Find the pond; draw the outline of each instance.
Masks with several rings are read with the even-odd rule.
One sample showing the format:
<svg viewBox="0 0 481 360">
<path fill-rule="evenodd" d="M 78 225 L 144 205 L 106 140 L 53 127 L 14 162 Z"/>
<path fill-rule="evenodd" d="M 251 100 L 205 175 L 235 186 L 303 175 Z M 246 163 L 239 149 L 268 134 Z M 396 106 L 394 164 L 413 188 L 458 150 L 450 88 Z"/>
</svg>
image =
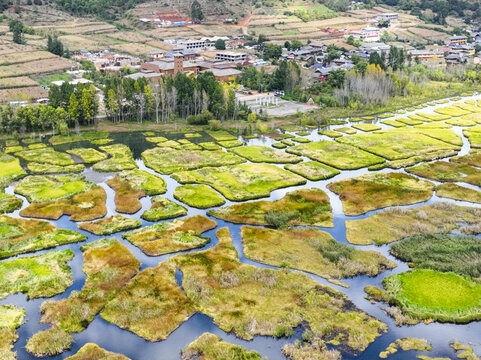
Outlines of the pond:
<svg viewBox="0 0 481 360">
<path fill-rule="evenodd" d="M 203 314 L 197 313 L 179 327 L 165 341 L 151 342 L 143 339 L 104 320 L 98 314 L 84 332 L 73 334 L 74 343 L 71 349 L 50 359 L 63 359 L 74 354 L 86 343 L 93 342 L 107 350 L 123 354 L 135 360 L 170 359 L 180 359 L 180 351 L 206 331 L 219 336 L 226 341 L 253 350 L 270 359 L 286 359 L 281 350 L 282 346 L 302 338 L 303 329 L 299 326 L 291 336 L 280 338 L 265 336 L 256 336 L 250 341 L 243 340 L 230 333 L 225 332 L 215 325 L 211 318 Z M 398 327 L 393 319 L 382 310 L 383 304 L 374 304 L 365 298 L 364 287 L 368 285 L 382 287 L 381 282 L 384 277 L 408 270 L 408 266 L 391 255 L 389 245 L 375 246 L 354 246 L 359 249 L 378 251 L 399 266 L 375 277 L 359 276 L 341 280 L 348 288 L 333 284 L 314 274 L 307 275 L 321 284 L 330 286 L 346 294 L 357 307 L 388 325 L 388 332 L 381 335 L 362 354 L 342 353 L 343 359 L 375 359 L 391 343 L 400 338 L 409 337 L 423 338 L 432 344 L 433 350 L 429 352 L 400 351 L 388 357 L 391 359 L 411 359 L 418 354 L 436 357 L 456 358 L 449 344 L 456 339 L 465 344 L 471 343 L 476 353 L 481 354 L 481 321 L 464 324 L 432 323 Z M 307 180 L 305 184 L 292 186 L 272 191 L 264 200 L 277 200 L 293 190 L 308 188 L 321 188 L 329 197 L 333 213 L 334 227 L 319 228 L 331 234 L 339 243 L 346 243 L 346 220 L 364 219 L 382 210 L 374 210 L 358 216 L 345 216 L 340 198 L 326 187 L 329 183 L 370 173 L 366 167 L 358 170 L 344 170 L 330 179 L 315 181 Z M 50 326 L 40 323 L 40 307 L 44 298 L 27 300 L 25 294 L 15 294 L 0 300 L 0 304 L 18 305 L 26 310 L 26 322 L 17 329 L 19 338 L 14 347 L 19 359 L 37 359 L 25 350 L 28 339 L 36 333 Z M 111 133 L 109 137 L 116 143 L 127 145 L 131 150 L 139 169 L 161 176 L 167 184 L 167 192 L 161 196 L 179 203 L 174 197 L 174 190 L 181 184 L 168 175 L 157 174 L 143 163 L 141 154 L 147 149 L 155 148 L 156 144 L 145 140 L 146 136 L 140 132 L 126 133 Z M 217 222 L 217 227 L 202 234 L 211 238 L 211 242 L 201 248 L 182 252 L 189 253 L 211 248 L 217 244 L 216 230 L 228 226 L 241 262 L 261 268 L 276 268 L 245 258 L 241 236 L 241 225 L 226 222 L 209 216 L 206 209 L 199 209 L 183 204 L 189 212 L 180 219 L 197 215 L 203 215 Z M 81 290 L 86 278 L 82 270 L 82 252 L 80 248 L 85 242 L 58 246 L 56 250 L 72 249 L 76 255 L 69 263 L 72 269 L 73 283 L 66 291 L 52 298 L 56 300 L 67 298 L 73 291 Z M 104 182 L 115 174 L 95 172 L 88 164 L 83 172 L 87 180 L 100 185 L 106 192 L 107 217 L 117 215 L 114 202 L 115 192 Z M 107 237 L 114 237 L 129 249 L 141 263 L 141 270 L 153 267 L 179 253 L 156 256 L 148 256 L 124 238 L 121 232 Z M 88 237 L 87 242 L 91 242 L 104 238 L 78 229 L 78 224 L 69 220 L 69 216 L 64 216 L 50 222 L 59 228 L 76 230 Z M 140 199 L 143 208 L 132 215 L 121 215 L 140 221 L 143 227 L 153 224 L 142 219 L 141 214 L 151 206 L 150 195 Z M 410 209 L 439 201 L 447 201 L 459 205 L 476 207 L 481 205 L 441 198 L 435 195 L 426 202 L 402 206 Z M 428 106 L 420 110 L 395 115 L 388 119 L 395 120 L 419 112 L 433 114 L 436 108 L 450 106 L 453 100 L 446 103 Z M 261 145 L 271 147 L 277 141 L 267 136 L 247 139 L 239 138 L 245 145 Z M 58 151 L 64 152 L 72 148 L 83 147 L 100 148 L 87 141 L 52 146 Z M 463 143 L 458 155 L 466 155 L 470 149 L 470 145 L 460 126 L 453 126 L 454 133 L 462 137 Z M 328 136 L 318 134 L 318 129 L 312 129 L 303 137 L 313 141 L 326 140 L 333 141 Z M 192 143 L 212 142 L 216 141 L 205 132 L 200 132 L 201 136 L 189 138 Z M 156 136 L 163 136 L 170 140 L 184 139 L 183 133 L 156 133 Z M 363 122 L 374 123 L 384 129 L 393 129 L 382 122 L 381 118 Z M 19 212 L 28 206 L 27 199 L 23 198 L 23 207 L 9 216 L 20 217 Z M 335 130 L 351 124 L 326 126 L 321 130 Z M 378 171 L 407 173 L 402 168 L 396 170 L 386 168 Z M 177 284 L 182 285 L 183 276 L 181 272 L 176 272 Z M 5 189 L 6 193 L 13 194 L 13 184 Z M 481 96 L 475 95 L 461 100 L 473 99 L 477 101 Z M 235 204 L 227 198 L 224 206 Z M 26 162 L 21 158 L 21 165 L 26 169 Z M 34 254 L 46 253 L 50 250 L 41 250 Z M 462 185 L 476 189 L 476 185 Z M 304 161 L 311 161 L 307 157 L 301 156 Z M 276 164 L 281 168 L 285 165 Z M 17 257 L 30 256 L 26 254 Z"/>
</svg>

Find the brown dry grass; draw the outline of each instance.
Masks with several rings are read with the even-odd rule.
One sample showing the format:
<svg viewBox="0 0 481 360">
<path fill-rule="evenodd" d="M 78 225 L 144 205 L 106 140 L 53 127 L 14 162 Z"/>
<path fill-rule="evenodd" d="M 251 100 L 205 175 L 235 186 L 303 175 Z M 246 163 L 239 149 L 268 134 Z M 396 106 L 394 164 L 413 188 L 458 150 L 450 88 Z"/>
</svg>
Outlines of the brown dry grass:
<svg viewBox="0 0 481 360">
<path fill-rule="evenodd" d="M 116 211 L 123 213 L 131 214 L 135 213 L 140 210 L 142 206 L 139 199 L 146 196 L 145 192 L 141 190 L 137 190 L 133 188 L 127 181 L 122 181 L 117 177 L 112 178 L 106 181 L 109 186 L 115 190 L 115 197 Z"/>
<path fill-rule="evenodd" d="M 14 88 L 33 87 L 40 85 L 35 81 L 25 76 L 20 76 L 22 77 L 8 78 L 1 78 L 0 81 L 0 89 L 10 89 Z M 1 99 L 1 94 L 0 97 Z"/>
<path fill-rule="evenodd" d="M 0 89 L 0 103 L 4 103 L 15 100 L 28 98 L 29 99 L 34 100 L 48 97 L 48 91 L 44 89 L 39 86 L 26 86 L 28 87 L 16 88 L 4 89 Z"/>
</svg>

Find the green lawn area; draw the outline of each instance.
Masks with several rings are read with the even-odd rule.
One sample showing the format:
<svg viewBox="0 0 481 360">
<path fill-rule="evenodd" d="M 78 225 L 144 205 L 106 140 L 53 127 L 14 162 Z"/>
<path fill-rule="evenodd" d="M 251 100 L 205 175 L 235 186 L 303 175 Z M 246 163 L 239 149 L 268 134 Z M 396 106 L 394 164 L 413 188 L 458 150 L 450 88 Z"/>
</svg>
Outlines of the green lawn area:
<svg viewBox="0 0 481 360">
<path fill-rule="evenodd" d="M 357 169 L 384 162 L 384 159 L 353 146 L 331 141 L 318 141 L 294 146 L 287 149 L 286 151 L 297 155 L 306 156 L 310 158 L 342 170 Z M 346 137 L 338 138 L 339 141 Z M 357 135 L 353 135 L 346 138 L 349 138 Z"/>
<path fill-rule="evenodd" d="M 173 178 L 182 183 L 197 183 L 209 185 L 218 191 L 230 200 L 239 201 L 269 196 L 270 192 L 276 189 L 306 183 L 305 179 L 288 171 L 281 169 L 275 165 L 258 163 L 251 163 L 237 165 L 217 167 L 209 167 L 188 171 L 182 171 L 172 175 Z"/>
</svg>

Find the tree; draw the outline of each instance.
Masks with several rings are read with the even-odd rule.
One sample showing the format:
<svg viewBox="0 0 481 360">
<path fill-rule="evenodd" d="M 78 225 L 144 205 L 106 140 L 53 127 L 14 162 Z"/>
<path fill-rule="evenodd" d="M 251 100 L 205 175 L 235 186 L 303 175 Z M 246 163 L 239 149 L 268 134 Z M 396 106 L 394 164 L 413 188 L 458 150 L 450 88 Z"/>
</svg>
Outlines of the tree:
<svg viewBox="0 0 481 360">
<path fill-rule="evenodd" d="M 226 44 L 224 40 L 223 39 L 220 39 L 216 40 L 215 44 L 215 48 L 218 50 L 225 50 L 226 48 Z"/>
<path fill-rule="evenodd" d="M 107 98 L 106 107 L 107 109 L 110 113 L 113 118 L 114 122 L 116 122 L 116 116 L 118 112 L 119 106 L 118 102 L 117 101 L 117 96 L 114 90 L 113 89 L 109 89 L 107 93 L 108 94 Z"/>
<path fill-rule="evenodd" d="M 70 123 L 72 124 L 79 120 L 80 116 L 80 110 L 79 103 L 74 93 L 70 94 L 70 98 L 67 112 L 70 119 Z"/>
<path fill-rule="evenodd" d="M 295 39 L 294 39 L 291 44 L 292 51 L 293 50 L 299 50 L 303 45 L 299 40 Z"/>
<path fill-rule="evenodd" d="M 59 56 L 63 56 L 64 54 L 64 46 L 62 42 L 56 37 L 53 37 L 49 35 L 48 38 L 47 46 L 47 50 L 52 53 Z"/>
<path fill-rule="evenodd" d="M 335 69 L 330 72 L 327 80 L 328 84 L 334 88 L 339 88 L 343 85 L 345 77 L 345 71 L 342 69 Z"/>
<path fill-rule="evenodd" d="M 17 43 L 18 44 L 22 44 L 23 42 L 23 35 L 22 37 L 24 27 L 22 22 L 18 20 L 14 19 L 9 21 L 9 29 L 13 34 L 13 42 Z"/>
<path fill-rule="evenodd" d="M 95 106 L 93 98 L 91 92 L 89 92 L 86 88 L 82 89 L 80 106 L 83 120 L 87 125 L 90 125 L 93 120 L 94 116 L 94 108 Z"/>
<path fill-rule="evenodd" d="M 195 23 L 199 23 L 204 19 L 204 15 L 202 9 L 202 8 L 198 0 L 194 0 L 191 6 L 191 17 L 193 22 Z"/>
<path fill-rule="evenodd" d="M 281 46 L 270 43 L 269 43 L 265 45 L 263 55 L 263 59 L 265 60 L 274 59 L 278 59 L 282 54 L 282 50 Z"/>
<path fill-rule="evenodd" d="M 287 40 L 284 44 L 284 48 L 288 49 L 286 50 L 291 50 L 291 43 L 288 41 Z"/>
</svg>

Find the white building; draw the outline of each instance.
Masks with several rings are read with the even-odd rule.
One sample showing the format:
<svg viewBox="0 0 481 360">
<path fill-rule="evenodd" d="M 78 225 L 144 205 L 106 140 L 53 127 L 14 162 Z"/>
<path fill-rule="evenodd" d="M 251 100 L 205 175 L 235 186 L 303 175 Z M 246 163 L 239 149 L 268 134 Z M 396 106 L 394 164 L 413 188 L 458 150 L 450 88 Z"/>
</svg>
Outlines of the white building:
<svg viewBox="0 0 481 360">
<path fill-rule="evenodd" d="M 376 19 L 375 19 L 377 22 L 382 21 L 388 21 L 392 24 L 393 23 L 397 23 L 399 20 L 398 14 L 396 13 L 383 13 L 385 14 L 381 14 L 377 15 Z"/>
<path fill-rule="evenodd" d="M 216 55 L 215 59 L 218 60 L 226 61 L 231 62 L 237 62 L 242 63 L 246 61 L 248 57 L 248 54 L 244 53 L 230 52 L 218 52 Z"/>
</svg>

